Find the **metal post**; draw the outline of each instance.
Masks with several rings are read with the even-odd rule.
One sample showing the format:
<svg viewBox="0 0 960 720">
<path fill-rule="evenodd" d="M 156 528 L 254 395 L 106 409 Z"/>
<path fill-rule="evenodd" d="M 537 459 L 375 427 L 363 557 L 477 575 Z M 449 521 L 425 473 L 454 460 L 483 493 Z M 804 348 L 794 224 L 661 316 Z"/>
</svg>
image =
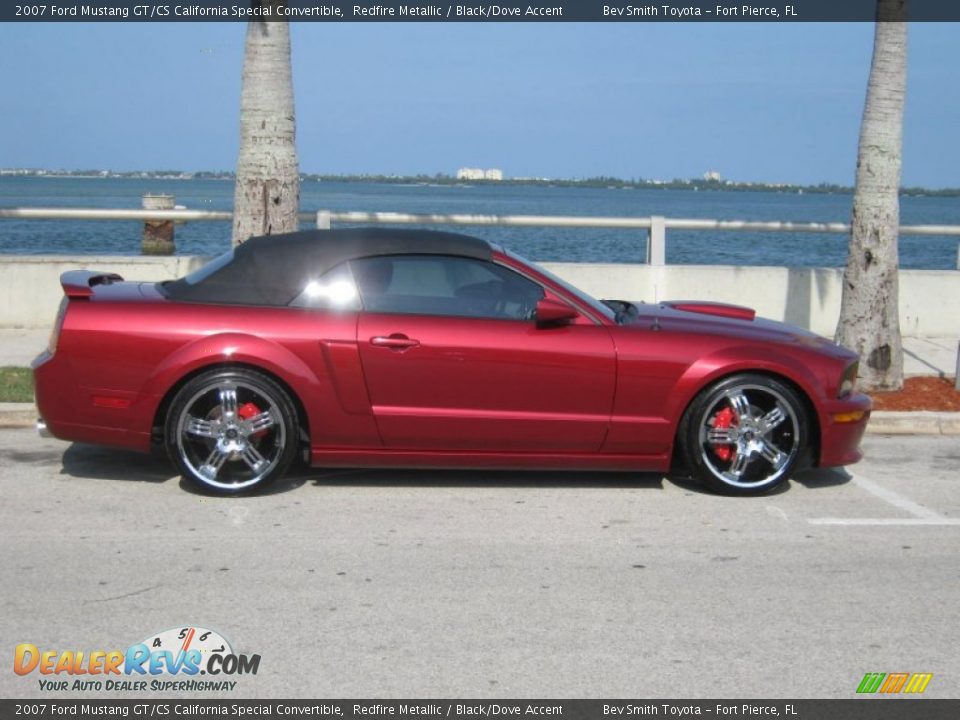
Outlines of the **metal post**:
<svg viewBox="0 0 960 720">
<path fill-rule="evenodd" d="M 665 218 L 661 216 L 652 216 L 650 227 L 648 232 L 647 255 L 647 261 L 648 265 L 661 266 L 665 265 L 665 235 L 666 231 Z"/>
<path fill-rule="evenodd" d="M 173 255 L 175 250 L 174 233 L 174 222 L 170 220 L 153 220 L 149 219 L 144 222 L 141 253 L 145 255 Z M 142 207 L 146 210 L 169 210 L 174 209 L 175 197 L 172 195 L 147 193 L 142 196 Z"/>
<path fill-rule="evenodd" d="M 958 342 L 957 354 L 957 358 L 955 372 L 955 389 L 960 390 L 960 342 Z"/>
<path fill-rule="evenodd" d="M 331 213 L 327 210 L 321 210 L 316 212 L 316 229 L 321 230 L 327 230 L 331 229 Z"/>
</svg>

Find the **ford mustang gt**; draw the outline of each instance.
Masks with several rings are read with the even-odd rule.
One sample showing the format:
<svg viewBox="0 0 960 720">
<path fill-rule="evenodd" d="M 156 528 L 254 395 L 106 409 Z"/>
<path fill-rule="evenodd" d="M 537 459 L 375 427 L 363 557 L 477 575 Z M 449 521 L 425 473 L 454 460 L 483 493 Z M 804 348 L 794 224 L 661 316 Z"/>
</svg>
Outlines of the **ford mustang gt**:
<svg viewBox="0 0 960 720">
<path fill-rule="evenodd" d="M 738 306 L 692 301 L 651 304 L 595 300 L 547 271 L 492 243 L 463 235 L 416 230 L 358 229 L 302 232 L 251 239 L 184 278 L 159 283 L 129 282 L 112 273 L 70 271 L 61 276 L 64 295 L 48 348 L 33 363 L 40 430 L 59 438 L 146 451 L 161 443 L 184 476 L 208 493 L 233 494 L 258 490 L 282 475 L 297 457 L 318 466 L 573 469 L 663 471 L 684 466 L 692 477 L 715 491 L 741 495 L 762 493 L 782 484 L 800 467 L 844 465 L 860 460 L 859 443 L 870 414 L 871 399 L 856 391 L 857 355 L 804 330 L 756 317 L 752 310 Z"/>
</svg>

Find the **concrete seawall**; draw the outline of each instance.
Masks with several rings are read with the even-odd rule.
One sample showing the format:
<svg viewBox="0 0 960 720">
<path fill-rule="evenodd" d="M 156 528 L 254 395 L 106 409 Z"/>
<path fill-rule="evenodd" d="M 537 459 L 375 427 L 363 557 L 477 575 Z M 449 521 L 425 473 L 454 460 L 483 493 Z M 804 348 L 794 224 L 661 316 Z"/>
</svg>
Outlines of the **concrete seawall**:
<svg viewBox="0 0 960 720">
<path fill-rule="evenodd" d="M 672 299 L 697 299 L 745 305 L 754 308 L 760 316 L 788 322 L 826 336 L 832 336 L 839 318 L 843 269 L 734 266 L 674 265 L 665 266 L 602 264 L 544 264 L 544 266 L 595 296 L 655 302 Z M 960 271 L 936 271 L 902 270 L 900 274 L 900 319 L 902 334 L 909 336 L 952 336 L 960 332 Z"/>
<path fill-rule="evenodd" d="M 841 269 L 688 265 L 654 266 L 635 264 L 542 263 L 545 267 L 594 296 L 655 302 L 670 299 L 695 299 L 727 302 L 754 307 L 761 316 L 786 321 L 828 336 L 833 334 L 839 313 L 842 276 Z M 58 278 L 66 270 L 87 269 L 115 272 L 129 280 L 155 281 L 179 277 L 202 265 L 207 258 L 180 256 L 173 257 L 69 256 L 9 256 L 0 260 L 0 328 L 42 328 L 51 326 L 62 294 Z M 905 336 L 956 335 L 960 327 L 960 271 L 900 271 L 901 329 Z"/>
</svg>

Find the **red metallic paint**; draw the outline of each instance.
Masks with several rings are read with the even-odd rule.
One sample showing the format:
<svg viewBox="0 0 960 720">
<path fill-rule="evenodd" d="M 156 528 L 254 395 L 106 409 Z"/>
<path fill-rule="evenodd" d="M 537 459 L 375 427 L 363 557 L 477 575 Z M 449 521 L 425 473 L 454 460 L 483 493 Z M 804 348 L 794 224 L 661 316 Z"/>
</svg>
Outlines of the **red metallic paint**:
<svg viewBox="0 0 960 720">
<path fill-rule="evenodd" d="M 535 269 L 497 252 L 495 260 L 544 285 L 548 300 L 569 304 L 577 313 L 572 323 L 540 326 L 533 322 L 169 302 L 152 284 L 129 283 L 91 273 L 67 273 L 63 282 L 70 299 L 55 354 L 44 353 L 34 361 L 37 406 L 50 431 L 57 437 L 147 451 L 169 396 L 193 374 L 216 365 L 245 365 L 270 373 L 286 386 L 300 406 L 309 432 L 312 462 L 319 465 L 668 470 L 679 423 L 689 403 L 711 382 L 741 371 L 769 373 L 789 381 L 809 402 L 818 431 L 819 465 L 856 463 L 871 403 L 865 395 L 834 398 L 843 371 L 856 357 L 848 351 L 776 322 L 749 320 L 741 308 L 641 305 L 633 323 L 617 326 Z M 859 422 L 835 423 L 833 413 L 865 410 Z"/>
<path fill-rule="evenodd" d="M 507 452 L 578 452 L 599 450 L 607 431 L 615 389 L 616 359 L 609 331 L 605 326 L 573 324 L 540 329 L 534 322 L 365 313 L 359 319 L 358 340 L 364 375 L 384 446 L 391 449 L 452 450 L 496 449 Z M 400 335 L 419 341 L 417 346 L 405 349 L 376 346 L 373 337 Z"/>
</svg>

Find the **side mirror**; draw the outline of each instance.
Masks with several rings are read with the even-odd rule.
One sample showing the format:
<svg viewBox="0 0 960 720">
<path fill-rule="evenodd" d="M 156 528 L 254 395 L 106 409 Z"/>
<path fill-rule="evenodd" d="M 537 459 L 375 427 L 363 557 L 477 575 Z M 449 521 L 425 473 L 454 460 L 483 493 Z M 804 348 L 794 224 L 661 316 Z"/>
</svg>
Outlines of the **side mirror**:
<svg viewBox="0 0 960 720">
<path fill-rule="evenodd" d="M 542 298 L 537 302 L 534 317 L 538 325 L 555 325 L 566 324 L 575 319 L 578 315 L 577 311 L 567 304 L 559 301 L 547 298 Z"/>
</svg>

